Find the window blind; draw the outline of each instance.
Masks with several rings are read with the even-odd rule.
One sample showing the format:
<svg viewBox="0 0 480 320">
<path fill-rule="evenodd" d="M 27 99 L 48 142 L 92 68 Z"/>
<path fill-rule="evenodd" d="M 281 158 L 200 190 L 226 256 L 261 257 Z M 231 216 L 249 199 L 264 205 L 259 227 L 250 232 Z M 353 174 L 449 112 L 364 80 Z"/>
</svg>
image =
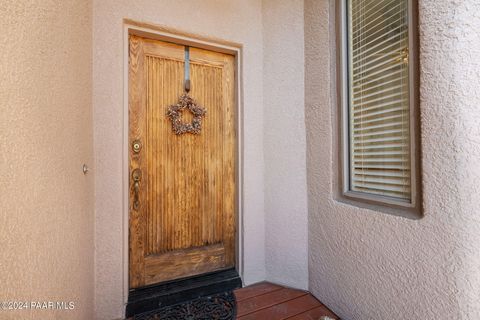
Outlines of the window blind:
<svg viewBox="0 0 480 320">
<path fill-rule="evenodd" d="M 411 202 L 411 173 L 410 122 L 408 52 L 408 0 L 348 0 L 348 41 L 347 45 L 349 77 L 348 81 L 349 97 L 349 134 L 350 190 L 365 193 L 390 197 Z"/>
</svg>

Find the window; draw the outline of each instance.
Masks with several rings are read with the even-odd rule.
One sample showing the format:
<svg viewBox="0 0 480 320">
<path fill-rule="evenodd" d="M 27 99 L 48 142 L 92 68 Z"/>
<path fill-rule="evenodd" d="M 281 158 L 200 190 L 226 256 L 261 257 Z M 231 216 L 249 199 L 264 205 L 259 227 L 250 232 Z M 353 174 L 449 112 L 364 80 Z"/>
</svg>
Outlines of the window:
<svg viewBox="0 0 480 320">
<path fill-rule="evenodd" d="M 417 70 L 415 46 L 416 34 L 414 27 L 416 21 L 412 8 L 412 0 L 342 0 L 341 17 L 341 84 L 342 118 L 343 194 L 351 199 L 380 204 L 388 204 L 398 208 L 404 208 L 418 210 L 420 200 L 418 160 L 418 119 L 416 74 Z"/>
</svg>

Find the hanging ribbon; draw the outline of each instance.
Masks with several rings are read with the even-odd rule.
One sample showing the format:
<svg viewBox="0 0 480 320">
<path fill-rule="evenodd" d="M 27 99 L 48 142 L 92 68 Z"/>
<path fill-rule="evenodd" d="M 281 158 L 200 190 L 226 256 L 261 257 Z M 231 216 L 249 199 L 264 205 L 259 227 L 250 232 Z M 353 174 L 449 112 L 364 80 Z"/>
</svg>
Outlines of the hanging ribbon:
<svg viewBox="0 0 480 320">
<path fill-rule="evenodd" d="M 184 76 L 185 80 L 184 85 L 184 89 L 187 94 L 190 90 L 190 61 L 189 46 L 185 46 L 185 66 L 184 70 L 185 74 Z"/>
<path fill-rule="evenodd" d="M 190 77 L 190 60 L 189 47 L 185 45 L 184 80 L 184 92 L 180 97 L 177 103 L 169 106 L 166 114 L 172 122 L 172 129 L 177 136 L 185 133 L 200 134 L 202 127 L 202 120 L 206 113 L 206 110 L 195 102 L 193 98 L 188 95 L 191 88 Z M 194 115 L 191 123 L 186 123 L 182 122 L 182 114 L 184 110 L 187 110 Z"/>
</svg>

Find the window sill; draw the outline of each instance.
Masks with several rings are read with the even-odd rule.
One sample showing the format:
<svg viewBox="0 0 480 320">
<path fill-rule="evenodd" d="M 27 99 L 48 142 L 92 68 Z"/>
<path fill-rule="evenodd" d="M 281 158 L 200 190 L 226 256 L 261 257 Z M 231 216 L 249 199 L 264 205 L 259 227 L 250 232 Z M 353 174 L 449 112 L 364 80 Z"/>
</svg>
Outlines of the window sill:
<svg viewBox="0 0 480 320">
<path fill-rule="evenodd" d="M 340 193 L 336 198 L 335 201 L 359 208 L 372 210 L 384 214 L 388 214 L 409 219 L 416 220 L 423 218 L 422 209 L 420 205 L 416 206 L 410 203 L 392 199 L 390 198 L 379 196 L 373 196 L 357 192 L 349 191 Z"/>
</svg>

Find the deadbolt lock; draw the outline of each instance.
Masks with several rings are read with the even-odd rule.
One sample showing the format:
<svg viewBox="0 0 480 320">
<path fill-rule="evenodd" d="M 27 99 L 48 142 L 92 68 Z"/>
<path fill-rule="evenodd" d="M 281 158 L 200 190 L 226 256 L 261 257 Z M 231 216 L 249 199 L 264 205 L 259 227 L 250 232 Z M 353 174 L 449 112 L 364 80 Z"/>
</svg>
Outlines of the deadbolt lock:
<svg viewBox="0 0 480 320">
<path fill-rule="evenodd" d="M 141 141 L 139 140 L 134 140 L 132 144 L 132 148 L 134 153 L 139 153 L 142 147 Z"/>
</svg>

